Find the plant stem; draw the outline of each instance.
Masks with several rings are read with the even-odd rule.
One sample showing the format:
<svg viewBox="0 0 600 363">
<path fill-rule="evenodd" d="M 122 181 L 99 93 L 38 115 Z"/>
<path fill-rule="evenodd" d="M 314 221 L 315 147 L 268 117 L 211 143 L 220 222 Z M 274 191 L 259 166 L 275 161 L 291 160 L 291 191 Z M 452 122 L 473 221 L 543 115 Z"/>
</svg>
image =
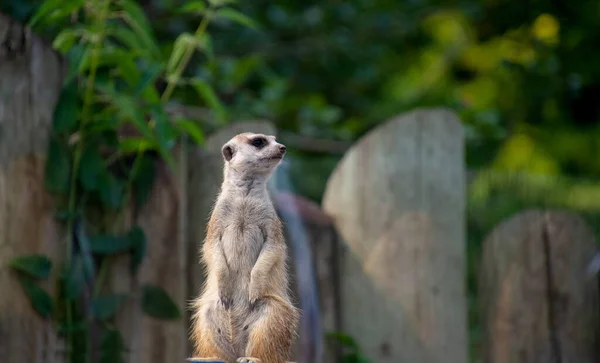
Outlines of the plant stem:
<svg viewBox="0 0 600 363">
<path fill-rule="evenodd" d="M 109 264 L 109 260 L 110 256 L 105 256 L 102 260 L 99 271 L 94 290 L 93 296 L 96 297 L 101 293 L 102 287 L 106 278 L 108 271 Z"/>
<path fill-rule="evenodd" d="M 176 85 L 180 79 L 192 56 L 194 51 L 194 46 L 190 45 L 186 50 L 184 54 L 183 59 L 178 65 L 173 75 L 173 78 L 169 78 L 167 86 L 164 92 L 161 97 L 161 101 L 165 103 L 169 100 Z M 208 25 L 209 16 L 205 14 L 194 35 L 197 38 L 204 34 Z M 211 5 L 208 6 L 207 13 L 210 13 L 211 9 Z"/>
<path fill-rule="evenodd" d="M 105 0 L 103 4 L 101 12 L 97 19 L 97 25 L 99 28 L 98 36 L 95 40 L 93 51 L 91 58 L 90 71 L 87 86 L 84 97 L 80 127 L 79 132 L 82 132 L 83 126 L 87 124 L 90 120 L 90 109 L 92 101 L 96 74 L 99 63 L 99 55 L 100 47 L 103 41 L 105 28 L 105 22 L 109 12 L 110 0 Z M 69 213 L 73 216 L 77 203 L 77 177 L 83 151 L 83 139 L 80 139 L 75 148 L 70 183 L 68 206 Z M 73 252 L 73 224 L 74 220 L 72 216 L 68 221 L 67 226 L 67 255 L 66 257 L 67 265 L 70 266 Z M 73 332 L 69 331 L 68 336 L 67 346 L 68 355 L 67 362 L 72 363 L 74 351 L 73 344 L 74 337 Z M 73 321 L 72 303 L 68 302 L 66 308 L 66 313 L 67 325 L 71 328 Z M 89 334 L 86 340 L 86 359 L 88 362 L 91 358 L 90 350 L 91 346 Z"/>
</svg>

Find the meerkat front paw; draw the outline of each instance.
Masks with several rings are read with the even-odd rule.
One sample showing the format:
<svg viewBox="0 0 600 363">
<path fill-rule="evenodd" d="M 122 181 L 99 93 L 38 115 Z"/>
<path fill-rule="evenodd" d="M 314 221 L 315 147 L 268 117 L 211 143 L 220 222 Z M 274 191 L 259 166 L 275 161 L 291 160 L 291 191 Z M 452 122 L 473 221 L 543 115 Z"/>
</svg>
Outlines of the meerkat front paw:
<svg viewBox="0 0 600 363">
<path fill-rule="evenodd" d="M 233 301 L 233 286 L 228 278 L 228 274 L 223 271 L 220 275 L 218 286 L 219 292 L 219 297 L 221 305 L 227 310 L 231 308 Z"/>
<path fill-rule="evenodd" d="M 249 302 L 250 308 L 252 311 L 256 308 L 258 303 L 262 296 L 258 284 L 256 284 L 254 279 L 252 279 L 250 283 L 249 290 Z"/>
<path fill-rule="evenodd" d="M 242 358 L 238 358 L 236 362 L 239 363 L 262 363 L 262 361 L 257 358 L 251 357 L 240 357 Z"/>
<path fill-rule="evenodd" d="M 233 300 L 229 294 L 224 294 L 222 291 L 220 294 L 220 302 L 223 307 L 227 310 L 228 310 L 231 308 Z"/>
<path fill-rule="evenodd" d="M 253 296 L 251 295 L 249 299 L 249 306 L 251 311 L 254 311 L 257 307 L 260 301 L 260 298 L 257 296 Z"/>
</svg>

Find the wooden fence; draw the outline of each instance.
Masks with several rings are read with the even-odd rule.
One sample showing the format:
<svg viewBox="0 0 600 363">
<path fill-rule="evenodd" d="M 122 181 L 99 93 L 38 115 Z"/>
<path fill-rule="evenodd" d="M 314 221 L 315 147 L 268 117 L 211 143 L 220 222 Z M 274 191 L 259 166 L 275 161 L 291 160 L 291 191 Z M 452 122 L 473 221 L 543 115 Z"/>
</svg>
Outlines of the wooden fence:
<svg viewBox="0 0 600 363">
<path fill-rule="evenodd" d="M 284 218 L 295 207 L 308 234 L 319 290 L 322 332 L 344 331 L 353 337 L 370 362 L 419 363 L 466 363 L 468 359 L 465 236 L 465 176 L 463 128 L 455 115 L 446 109 L 412 111 L 382 124 L 352 146 L 331 175 L 321 207 L 293 194 L 272 192 L 277 209 Z M 484 340 L 484 363 L 534 362 L 590 363 L 599 361 L 598 282 L 585 275 L 585 268 L 595 252 L 594 237 L 579 217 L 563 212 L 529 211 L 499 225 L 484 242 L 480 286 Z M 37 317 L 6 264 L 14 255 L 43 253 L 57 259 L 61 257 L 63 234 L 54 220 L 54 203 L 44 190 L 43 173 L 52 114 L 65 70 L 60 57 L 29 31 L 0 15 L 0 355 L 5 362 L 63 362 L 64 348 L 49 322 Z M 165 288 L 183 311 L 201 286 L 203 276 L 197 253 L 204 237 L 205 223 L 222 178 L 221 145 L 237 132 L 248 131 L 278 134 L 271 124 L 260 120 L 233 124 L 210 135 L 204 148 L 196 148 L 182 142 L 176 149 L 177 170 L 173 175 L 162 164 L 148 202 L 130 221 L 141 226 L 148 237 L 147 255 L 138 275 L 132 278 L 125 258 L 117 264 L 112 277 L 112 288 L 139 296 L 140 285 L 149 282 Z M 128 362 L 182 362 L 190 354 L 188 317 L 175 322 L 159 322 L 143 315 L 135 299 L 122 308 L 116 319 L 129 349 Z M 341 351 L 327 348 L 322 362 L 334 362 Z"/>
</svg>

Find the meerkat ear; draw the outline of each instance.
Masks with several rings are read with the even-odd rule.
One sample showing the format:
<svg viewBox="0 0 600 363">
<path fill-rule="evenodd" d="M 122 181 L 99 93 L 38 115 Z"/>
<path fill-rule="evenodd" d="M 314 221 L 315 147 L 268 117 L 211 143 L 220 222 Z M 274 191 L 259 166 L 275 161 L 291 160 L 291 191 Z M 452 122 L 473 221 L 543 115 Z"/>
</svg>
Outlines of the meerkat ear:
<svg viewBox="0 0 600 363">
<path fill-rule="evenodd" d="M 226 161 L 230 161 L 232 159 L 235 152 L 233 147 L 231 145 L 227 144 L 225 144 L 222 148 L 222 154 L 224 158 Z"/>
</svg>

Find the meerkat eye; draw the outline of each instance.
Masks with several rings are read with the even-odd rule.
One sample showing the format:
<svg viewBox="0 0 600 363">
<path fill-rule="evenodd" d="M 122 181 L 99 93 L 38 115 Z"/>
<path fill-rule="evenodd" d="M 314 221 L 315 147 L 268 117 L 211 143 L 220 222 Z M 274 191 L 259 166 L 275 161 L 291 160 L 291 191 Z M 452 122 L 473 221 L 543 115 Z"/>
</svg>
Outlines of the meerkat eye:
<svg viewBox="0 0 600 363">
<path fill-rule="evenodd" d="M 259 149 L 265 146 L 267 142 L 265 138 L 260 138 L 260 137 L 252 140 L 251 143 L 254 147 L 259 148 Z"/>
</svg>

